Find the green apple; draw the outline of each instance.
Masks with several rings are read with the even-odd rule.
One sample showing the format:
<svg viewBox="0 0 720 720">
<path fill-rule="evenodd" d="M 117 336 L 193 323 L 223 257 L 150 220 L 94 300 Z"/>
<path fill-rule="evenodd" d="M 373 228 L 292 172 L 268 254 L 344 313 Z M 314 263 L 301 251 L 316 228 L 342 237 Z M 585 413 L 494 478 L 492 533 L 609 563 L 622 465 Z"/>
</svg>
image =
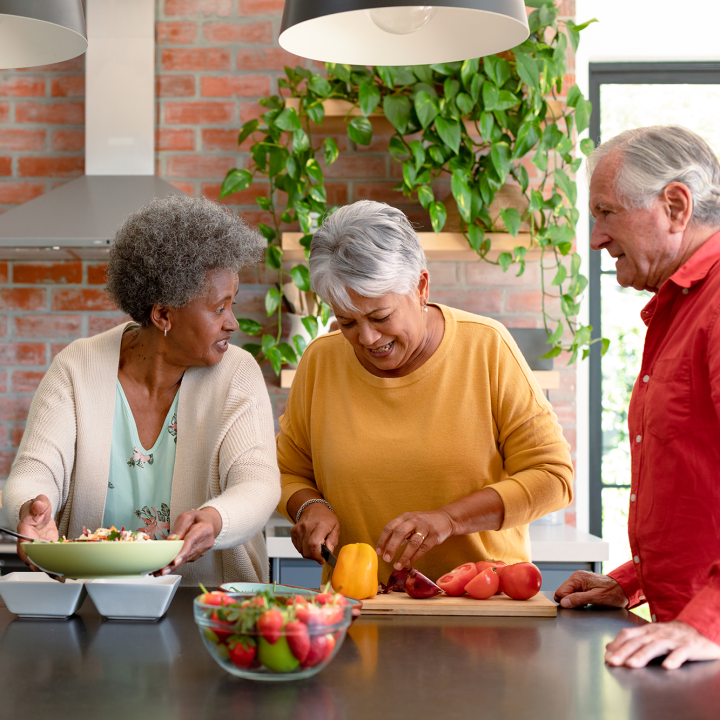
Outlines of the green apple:
<svg viewBox="0 0 720 720">
<path fill-rule="evenodd" d="M 292 653 L 285 637 L 281 636 L 275 644 L 271 644 L 261 637 L 259 638 L 258 647 L 258 659 L 267 668 L 275 672 L 292 672 L 300 665 L 299 661 Z"/>
</svg>

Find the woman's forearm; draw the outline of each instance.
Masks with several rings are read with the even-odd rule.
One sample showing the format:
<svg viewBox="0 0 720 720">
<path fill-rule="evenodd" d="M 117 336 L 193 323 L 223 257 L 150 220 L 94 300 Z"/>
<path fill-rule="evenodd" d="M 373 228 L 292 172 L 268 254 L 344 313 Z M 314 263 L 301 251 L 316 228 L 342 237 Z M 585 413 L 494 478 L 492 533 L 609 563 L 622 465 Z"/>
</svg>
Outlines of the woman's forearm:
<svg viewBox="0 0 720 720">
<path fill-rule="evenodd" d="M 489 486 L 446 505 L 440 508 L 448 514 L 452 522 L 454 535 L 465 535 L 479 532 L 500 530 L 504 520 L 505 511 L 504 504 L 499 494 Z"/>
</svg>

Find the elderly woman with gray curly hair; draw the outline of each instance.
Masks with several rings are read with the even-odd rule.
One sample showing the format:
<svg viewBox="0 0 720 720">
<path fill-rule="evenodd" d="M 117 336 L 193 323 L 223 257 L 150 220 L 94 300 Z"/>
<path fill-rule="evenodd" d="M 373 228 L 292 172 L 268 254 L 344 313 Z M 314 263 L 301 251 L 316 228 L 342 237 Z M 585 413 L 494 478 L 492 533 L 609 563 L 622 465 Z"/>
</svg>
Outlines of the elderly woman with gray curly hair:
<svg viewBox="0 0 720 720">
<path fill-rule="evenodd" d="M 462 563 L 494 559 L 509 562 L 529 561 L 528 522 L 567 505 L 571 498 L 572 470 L 569 449 L 551 408 L 508 331 L 496 321 L 430 302 L 430 279 L 419 238 L 403 212 L 381 203 L 363 201 L 341 208 L 327 218 L 312 240 L 309 261 L 312 287 L 333 308 L 341 330 L 318 338 L 308 347 L 298 367 L 277 441 L 282 483 L 281 509 L 294 524 L 291 537 L 302 555 L 322 563 L 321 545 L 333 550 L 357 541 L 372 544 L 381 557 L 380 578 L 384 583 L 392 569 L 412 565 L 434 580 Z"/>
<path fill-rule="evenodd" d="M 161 571 L 163 575 L 179 568 L 185 584 L 267 580 L 268 558 L 261 531 L 280 496 L 271 407 L 260 369 L 251 356 L 228 342 L 238 326 L 232 308 L 238 288 L 238 270 L 262 259 L 262 238 L 239 218 L 217 204 L 201 198 L 174 196 L 154 201 L 128 218 L 118 231 L 108 265 L 108 294 L 133 320 L 92 338 L 76 340 L 55 357 L 31 404 L 27 427 L 3 494 L 4 507 L 22 534 L 50 540 L 81 535 L 83 528 L 114 527 L 143 531 L 158 539 L 174 536 L 185 541 L 175 561 Z"/>
</svg>

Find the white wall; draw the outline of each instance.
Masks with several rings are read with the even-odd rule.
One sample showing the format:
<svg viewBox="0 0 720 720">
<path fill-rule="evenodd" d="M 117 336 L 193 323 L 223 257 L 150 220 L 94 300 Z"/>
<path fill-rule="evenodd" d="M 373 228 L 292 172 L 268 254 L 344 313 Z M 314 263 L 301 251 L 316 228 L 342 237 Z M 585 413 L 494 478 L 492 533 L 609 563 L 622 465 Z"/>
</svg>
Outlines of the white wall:
<svg viewBox="0 0 720 720">
<path fill-rule="evenodd" d="M 578 84 L 586 96 L 589 90 L 588 69 L 590 62 L 720 61 L 720 4 L 715 0 L 687 0 L 683 4 L 673 0 L 576 0 L 576 20 L 578 24 L 595 17 L 599 20 L 581 33 L 581 40 L 576 59 L 576 75 Z M 577 510 L 577 527 L 587 531 L 589 522 L 588 453 L 588 419 L 589 415 L 588 392 L 588 362 L 578 364 L 577 391 L 577 475 L 575 490 Z M 578 206 L 581 213 L 577 233 L 578 251 L 583 256 L 583 267 L 587 270 L 590 250 L 588 232 L 589 224 L 587 182 L 582 170 L 578 174 Z M 587 301 L 583 310 L 587 323 Z"/>
</svg>

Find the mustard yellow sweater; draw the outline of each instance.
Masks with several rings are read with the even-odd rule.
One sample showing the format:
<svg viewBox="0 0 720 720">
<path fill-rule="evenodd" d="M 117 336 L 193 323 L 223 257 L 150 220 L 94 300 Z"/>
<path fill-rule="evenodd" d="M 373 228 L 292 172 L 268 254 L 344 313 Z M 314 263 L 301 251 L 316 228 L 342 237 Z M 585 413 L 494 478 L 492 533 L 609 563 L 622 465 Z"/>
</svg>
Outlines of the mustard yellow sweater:
<svg viewBox="0 0 720 720">
<path fill-rule="evenodd" d="M 339 548 L 347 543 L 366 542 L 374 547 L 385 525 L 404 512 L 436 509 L 490 485 L 503 499 L 505 514 L 502 530 L 455 536 L 428 552 L 415 566 L 433 580 L 463 562 L 494 558 L 510 563 L 529 560 L 528 522 L 566 506 L 572 498 L 572 468 L 569 450 L 555 416 L 513 339 L 499 322 L 440 305 L 445 321 L 444 337 L 434 355 L 416 371 L 402 378 L 382 378 L 372 375 L 359 363 L 349 342 L 338 332 L 320 337 L 309 346 L 298 367 L 276 443 L 283 490 L 279 510 L 288 517 L 286 503 L 293 494 L 307 487 L 319 491 L 338 515 L 341 528 Z M 392 568 L 380 559 L 380 578 L 384 583 Z M 330 571 L 326 565 L 323 582 Z"/>
</svg>

